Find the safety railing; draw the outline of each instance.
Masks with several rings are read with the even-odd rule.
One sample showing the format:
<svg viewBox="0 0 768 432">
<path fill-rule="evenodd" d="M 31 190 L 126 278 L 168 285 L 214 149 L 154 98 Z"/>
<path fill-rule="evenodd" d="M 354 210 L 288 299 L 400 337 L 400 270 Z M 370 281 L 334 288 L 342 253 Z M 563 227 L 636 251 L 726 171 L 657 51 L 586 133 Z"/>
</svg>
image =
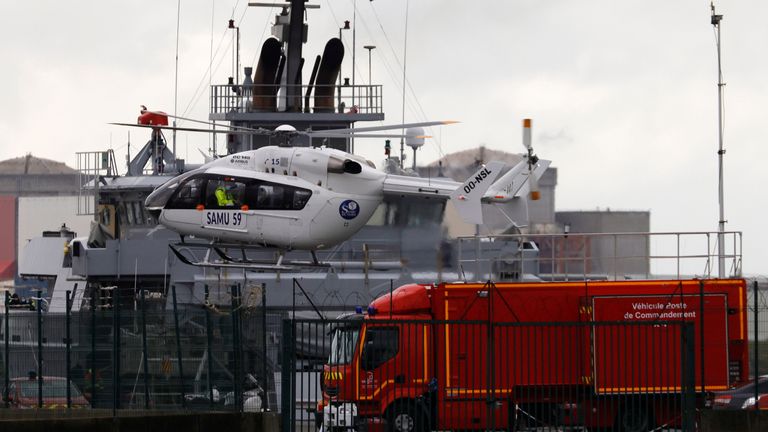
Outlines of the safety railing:
<svg viewBox="0 0 768 432">
<path fill-rule="evenodd" d="M 315 85 L 311 86 L 305 85 L 282 86 L 268 85 L 212 85 L 211 90 L 211 114 L 217 114 L 282 112 L 287 110 L 287 106 L 295 107 L 293 111 L 311 113 L 368 114 L 383 115 L 383 102 L 382 85 Z M 288 101 L 288 89 L 295 91 L 294 100 Z"/>
<path fill-rule="evenodd" d="M 718 250 L 718 232 L 663 232 L 658 233 L 581 233 L 469 236 L 458 238 L 458 261 L 463 277 L 468 280 L 510 279 L 499 275 L 506 268 L 513 268 L 515 276 L 533 275 L 544 280 L 655 279 L 670 278 L 674 279 L 726 277 L 742 277 L 742 232 L 727 232 L 723 234 L 724 246 L 722 256 Z M 718 275 L 718 264 L 722 259 L 727 274 Z M 506 249 L 498 244 L 507 244 Z"/>
<path fill-rule="evenodd" d="M 103 151 L 81 152 L 76 152 L 77 160 L 78 182 L 79 186 L 78 197 L 78 215 L 94 215 L 98 206 L 99 189 L 101 185 L 102 176 L 111 177 L 119 175 L 113 149 Z"/>
</svg>

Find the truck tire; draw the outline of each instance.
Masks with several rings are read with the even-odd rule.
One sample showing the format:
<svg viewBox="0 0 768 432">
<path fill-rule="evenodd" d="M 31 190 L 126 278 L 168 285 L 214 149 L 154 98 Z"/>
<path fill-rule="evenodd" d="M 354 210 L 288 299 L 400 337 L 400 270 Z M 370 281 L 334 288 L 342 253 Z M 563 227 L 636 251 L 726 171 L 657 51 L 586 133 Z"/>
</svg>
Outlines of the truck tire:
<svg viewBox="0 0 768 432">
<path fill-rule="evenodd" d="M 386 417 L 387 423 L 387 432 L 425 432 L 429 430 L 427 423 L 426 416 L 414 400 L 409 401 L 400 401 L 395 403 L 392 407 L 388 409 L 388 413 Z"/>
<path fill-rule="evenodd" d="M 653 415 L 646 405 L 640 405 L 628 404 L 621 408 L 616 420 L 617 425 L 616 429 L 621 432 L 646 432 L 654 429 Z"/>
</svg>

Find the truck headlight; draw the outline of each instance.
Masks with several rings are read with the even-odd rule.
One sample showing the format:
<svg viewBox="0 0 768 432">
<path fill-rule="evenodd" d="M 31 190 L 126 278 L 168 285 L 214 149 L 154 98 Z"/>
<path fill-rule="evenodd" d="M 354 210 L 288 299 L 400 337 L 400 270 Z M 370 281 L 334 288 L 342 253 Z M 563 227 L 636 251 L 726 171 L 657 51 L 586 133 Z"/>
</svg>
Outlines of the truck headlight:
<svg viewBox="0 0 768 432">
<path fill-rule="evenodd" d="M 756 398 L 754 397 L 748 397 L 750 398 L 746 399 L 741 408 L 744 409 L 746 409 L 754 406 L 756 402 Z"/>
</svg>

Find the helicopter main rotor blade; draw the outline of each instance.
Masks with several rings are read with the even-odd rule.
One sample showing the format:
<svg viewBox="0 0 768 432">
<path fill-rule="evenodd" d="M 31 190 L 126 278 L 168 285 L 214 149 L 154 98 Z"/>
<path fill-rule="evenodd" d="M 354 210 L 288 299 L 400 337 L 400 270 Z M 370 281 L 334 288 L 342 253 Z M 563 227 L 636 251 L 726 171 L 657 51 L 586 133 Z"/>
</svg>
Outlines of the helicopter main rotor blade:
<svg viewBox="0 0 768 432">
<path fill-rule="evenodd" d="M 272 131 L 264 130 L 265 131 L 252 130 L 248 131 L 234 130 L 215 130 L 209 129 L 189 128 L 168 126 L 148 125 L 129 123 L 108 123 L 108 124 L 120 126 L 135 127 L 155 129 L 170 130 L 182 131 L 215 133 L 238 134 L 248 135 L 261 134 L 267 135 L 272 133 Z"/>
<path fill-rule="evenodd" d="M 268 130 L 263 128 L 258 128 L 256 129 L 243 126 L 234 126 L 222 124 L 220 123 L 218 124 L 201 120 L 178 116 L 173 115 L 158 111 L 148 111 L 148 112 L 162 116 L 196 123 L 203 124 L 210 126 L 216 126 L 224 128 L 228 128 L 234 130 L 250 131 L 254 131 L 258 132 Z"/>
<path fill-rule="evenodd" d="M 321 132 L 330 133 L 365 132 L 369 132 L 391 130 L 402 129 L 414 127 L 424 127 L 440 125 L 445 125 L 459 123 L 458 121 L 429 121 L 431 122 L 426 122 L 402 124 L 378 126 L 357 128 L 335 129 L 326 130 Z M 313 134 L 316 132 L 307 132 Z"/>
<path fill-rule="evenodd" d="M 349 133 L 347 134 L 329 133 L 320 132 L 316 133 L 312 132 L 307 134 L 312 138 L 348 138 L 352 137 L 357 138 L 432 138 L 432 136 L 426 135 L 419 135 L 397 134 L 361 134 Z"/>
</svg>

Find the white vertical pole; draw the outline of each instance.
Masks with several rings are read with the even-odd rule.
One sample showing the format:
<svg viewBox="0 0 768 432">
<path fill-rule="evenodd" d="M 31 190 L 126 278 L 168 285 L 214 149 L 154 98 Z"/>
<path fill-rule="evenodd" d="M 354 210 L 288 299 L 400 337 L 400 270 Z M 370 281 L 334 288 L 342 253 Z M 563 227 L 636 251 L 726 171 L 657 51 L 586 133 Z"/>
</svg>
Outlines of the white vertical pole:
<svg viewBox="0 0 768 432">
<path fill-rule="evenodd" d="M 716 15 L 713 2 L 711 6 L 712 13 L 711 18 L 711 24 L 715 27 L 716 35 L 718 78 L 718 167 L 719 174 L 718 183 L 719 218 L 718 225 L 718 277 L 722 278 L 726 278 L 725 261 L 725 240 L 724 235 L 726 222 L 724 212 L 724 181 L 723 158 L 725 151 L 723 148 L 723 123 L 722 119 L 723 115 L 722 111 L 723 107 L 722 101 L 724 85 L 721 64 L 721 52 L 720 23 L 722 19 L 722 15 Z"/>
</svg>

